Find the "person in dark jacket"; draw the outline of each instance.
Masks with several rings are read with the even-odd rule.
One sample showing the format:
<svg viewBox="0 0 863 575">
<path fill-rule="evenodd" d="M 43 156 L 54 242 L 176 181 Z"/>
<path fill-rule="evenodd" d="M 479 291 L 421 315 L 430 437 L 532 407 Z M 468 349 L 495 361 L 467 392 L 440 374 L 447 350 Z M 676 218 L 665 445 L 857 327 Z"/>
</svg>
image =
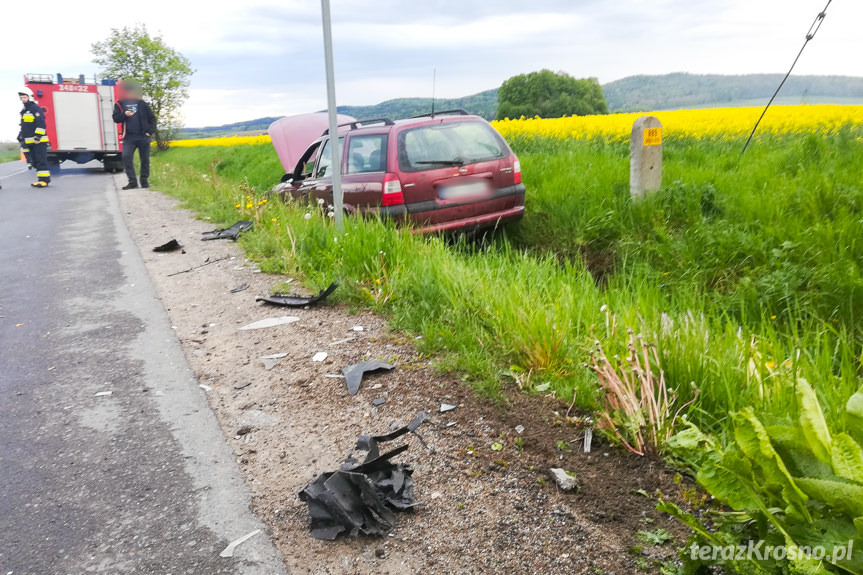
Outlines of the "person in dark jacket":
<svg viewBox="0 0 863 575">
<path fill-rule="evenodd" d="M 129 181 L 122 189 L 126 190 L 138 188 L 138 182 L 134 166 L 134 152 L 138 150 L 141 167 L 141 174 L 140 185 L 144 188 L 149 188 L 150 161 L 150 140 L 156 129 L 155 117 L 149 104 L 141 99 L 141 92 L 137 84 L 130 81 L 123 81 L 121 88 L 121 98 L 116 104 L 113 111 L 113 120 L 119 124 L 124 124 L 123 149 L 122 153 L 125 170 Z"/>
<path fill-rule="evenodd" d="M 29 88 L 25 88 L 18 92 L 23 107 L 20 113 L 21 117 L 20 128 L 18 139 L 26 158 L 28 166 L 36 169 L 37 181 L 30 185 L 39 188 L 47 187 L 51 180 L 47 159 L 48 138 L 46 134 L 46 124 L 43 110 L 35 100 L 32 92 Z"/>
</svg>

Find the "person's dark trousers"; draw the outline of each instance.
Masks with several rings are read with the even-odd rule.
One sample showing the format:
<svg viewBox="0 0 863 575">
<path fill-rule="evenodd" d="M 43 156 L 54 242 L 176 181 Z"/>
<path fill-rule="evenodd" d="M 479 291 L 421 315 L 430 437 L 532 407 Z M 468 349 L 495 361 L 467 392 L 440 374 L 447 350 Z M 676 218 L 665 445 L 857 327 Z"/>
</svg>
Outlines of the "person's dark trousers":
<svg viewBox="0 0 863 575">
<path fill-rule="evenodd" d="M 123 151 L 122 153 L 125 171 L 130 183 L 137 183 L 137 179 L 133 161 L 135 150 L 138 150 L 141 167 L 141 180 L 143 185 L 149 180 L 150 166 L 150 138 L 145 136 L 133 136 L 127 135 L 123 141 Z"/>
<path fill-rule="evenodd" d="M 33 167 L 36 171 L 37 179 L 39 182 L 50 183 L 51 179 L 47 158 L 47 143 L 39 143 L 37 144 L 29 144 L 30 151 Z"/>
</svg>

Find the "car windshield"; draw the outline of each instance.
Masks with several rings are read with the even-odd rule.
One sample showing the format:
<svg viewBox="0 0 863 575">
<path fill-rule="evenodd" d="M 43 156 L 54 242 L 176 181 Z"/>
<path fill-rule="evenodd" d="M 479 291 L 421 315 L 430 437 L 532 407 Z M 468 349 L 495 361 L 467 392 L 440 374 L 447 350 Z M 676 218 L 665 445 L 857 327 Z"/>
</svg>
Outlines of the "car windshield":
<svg viewBox="0 0 863 575">
<path fill-rule="evenodd" d="M 498 134 L 488 124 L 478 121 L 465 121 L 463 122 L 447 122 L 423 126 L 402 131 L 398 138 L 398 153 L 400 168 L 406 172 L 414 172 L 450 166 L 458 166 L 503 158 L 507 155 L 506 148 Z"/>
</svg>

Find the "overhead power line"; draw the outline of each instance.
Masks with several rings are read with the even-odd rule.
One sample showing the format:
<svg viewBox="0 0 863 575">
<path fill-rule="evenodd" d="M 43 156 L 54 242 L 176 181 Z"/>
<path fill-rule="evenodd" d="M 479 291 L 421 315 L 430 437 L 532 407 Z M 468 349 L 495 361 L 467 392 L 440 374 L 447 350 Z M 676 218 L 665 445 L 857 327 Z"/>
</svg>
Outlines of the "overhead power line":
<svg viewBox="0 0 863 575">
<path fill-rule="evenodd" d="M 742 150 L 741 155 L 746 151 L 759 126 L 767 111 L 772 104 L 791 74 L 807 45 L 814 38 L 824 21 L 827 10 L 832 2 L 832 0 L 828 0 L 824 9 L 818 14 L 806 35 L 804 43 L 793 62 L 789 70 L 774 93 L 752 130 Z"/>
</svg>

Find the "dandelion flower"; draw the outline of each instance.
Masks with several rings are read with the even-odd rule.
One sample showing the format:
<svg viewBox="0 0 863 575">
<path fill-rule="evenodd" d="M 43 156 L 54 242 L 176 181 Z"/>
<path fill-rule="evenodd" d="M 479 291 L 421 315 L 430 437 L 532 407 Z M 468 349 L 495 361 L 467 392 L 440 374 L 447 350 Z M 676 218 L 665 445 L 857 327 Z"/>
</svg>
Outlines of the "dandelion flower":
<svg viewBox="0 0 863 575">
<path fill-rule="evenodd" d="M 304 219 L 309 220 L 311 219 L 311 213 L 307 213 L 304 215 Z"/>
<path fill-rule="evenodd" d="M 323 205 L 324 203 L 324 199 L 320 198 L 318 198 L 317 201 L 318 205 Z"/>
<path fill-rule="evenodd" d="M 327 215 L 329 218 L 333 218 L 334 216 L 334 212 L 331 211 L 327 213 Z"/>
</svg>

